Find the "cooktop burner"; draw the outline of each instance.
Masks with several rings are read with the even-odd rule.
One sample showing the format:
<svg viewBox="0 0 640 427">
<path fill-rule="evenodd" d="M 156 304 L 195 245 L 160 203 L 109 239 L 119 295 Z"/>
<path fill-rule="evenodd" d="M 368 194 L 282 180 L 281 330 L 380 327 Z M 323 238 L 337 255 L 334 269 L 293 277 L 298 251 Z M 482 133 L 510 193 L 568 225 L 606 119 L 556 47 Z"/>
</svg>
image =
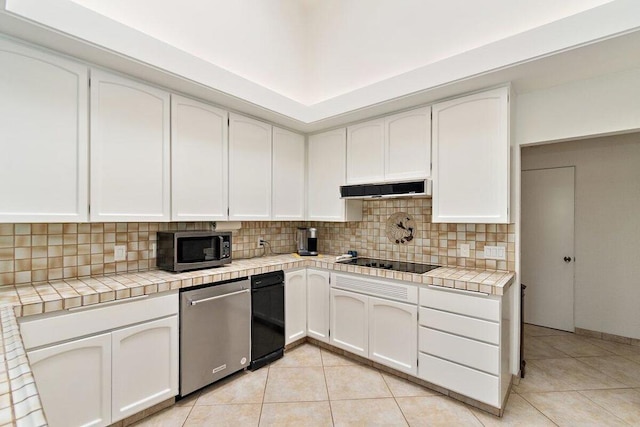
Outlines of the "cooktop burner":
<svg viewBox="0 0 640 427">
<path fill-rule="evenodd" d="M 422 264 L 406 262 L 385 260 L 360 257 L 342 261 L 338 261 L 341 263 L 376 268 L 419 274 L 423 274 L 440 266 L 434 265 Z"/>
</svg>

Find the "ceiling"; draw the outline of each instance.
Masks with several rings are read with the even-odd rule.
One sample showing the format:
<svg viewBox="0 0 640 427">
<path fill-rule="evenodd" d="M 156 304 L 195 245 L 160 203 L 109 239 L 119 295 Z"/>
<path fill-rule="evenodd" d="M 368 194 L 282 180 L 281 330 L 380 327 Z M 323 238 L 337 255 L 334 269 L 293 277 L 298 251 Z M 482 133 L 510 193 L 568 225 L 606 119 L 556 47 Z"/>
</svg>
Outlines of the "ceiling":
<svg viewBox="0 0 640 427">
<path fill-rule="evenodd" d="M 112 69 L 297 130 L 312 132 L 511 81 L 519 93 L 640 66 L 640 2 L 633 0 L 483 0 L 395 0 L 192 0 L 180 2 L 169 0 L 48 0 L 4 0 L 4 9 L 0 14 L 2 32 Z"/>
</svg>

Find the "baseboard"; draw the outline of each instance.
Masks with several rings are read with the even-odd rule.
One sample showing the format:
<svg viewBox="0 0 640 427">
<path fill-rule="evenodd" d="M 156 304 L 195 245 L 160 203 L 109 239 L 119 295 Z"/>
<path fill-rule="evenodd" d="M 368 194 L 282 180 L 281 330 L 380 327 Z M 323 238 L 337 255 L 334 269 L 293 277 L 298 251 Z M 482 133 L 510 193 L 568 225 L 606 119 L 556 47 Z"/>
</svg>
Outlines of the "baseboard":
<svg viewBox="0 0 640 427">
<path fill-rule="evenodd" d="M 575 327 L 575 334 L 595 338 L 601 339 L 607 341 L 630 345 L 636 346 L 640 346 L 640 339 L 628 337 L 602 332 L 579 328 Z"/>
</svg>

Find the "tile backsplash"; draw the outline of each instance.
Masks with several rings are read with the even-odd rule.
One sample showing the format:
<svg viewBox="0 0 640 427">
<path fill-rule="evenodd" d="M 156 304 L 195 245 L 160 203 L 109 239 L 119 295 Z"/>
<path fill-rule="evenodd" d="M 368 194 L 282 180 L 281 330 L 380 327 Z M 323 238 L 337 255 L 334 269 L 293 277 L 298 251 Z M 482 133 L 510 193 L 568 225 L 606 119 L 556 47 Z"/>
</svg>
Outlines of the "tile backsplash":
<svg viewBox="0 0 640 427">
<path fill-rule="evenodd" d="M 292 253 L 295 249 L 296 228 L 302 226 L 318 227 L 319 252 L 338 254 L 357 249 L 360 256 L 443 265 L 505 270 L 513 271 L 515 263 L 515 226 L 490 224 L 431 224 L 431 199 L 423 198 L 410 199 L 372 200 L 364 202 L 363 221 L 346 223 L 310 222 L 243 222 L 241 229 L 233 233 L 233 258 L 239 259 L 281 253 Z M 155 258 L 151 258 L 151 244 L 156 242 L 156 231 L 210 229 L 210 222 L 190 222 L 186 223 L 130 223 L 0 224 L 0 285 L 5 285 L 66 279 L 85 276 L 150 270 L 155 268 Z M 415 222 L 414 238 L 405 244 L 397 244 L 387 238 L 387 219 L 396 212 L 406 212 Z M 507 261 L 485 260 L 482 253 L 485 245 L 506 247 Z M 114 248 L 116 244 L 127 244 L 127 261 L 114 262 Z M 470 257 L 460 257 L 460 246 L 463 242 L 470 245 Z M 264 249 L 257 246 L 260 236 L 269 243 Z"/>
</svg>

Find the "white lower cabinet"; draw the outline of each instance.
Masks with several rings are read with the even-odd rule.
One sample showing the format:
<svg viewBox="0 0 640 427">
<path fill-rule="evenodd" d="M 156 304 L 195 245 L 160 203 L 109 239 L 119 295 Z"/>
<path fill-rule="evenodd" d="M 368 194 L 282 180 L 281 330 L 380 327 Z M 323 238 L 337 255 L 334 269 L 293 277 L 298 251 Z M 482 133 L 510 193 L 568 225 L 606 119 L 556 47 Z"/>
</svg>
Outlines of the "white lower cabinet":
<svg viewBox="0 0 640 427">
<path fill-rule="evenodd" d="M 27 352 L 49 426 L 109 425 L 111 421 L 111 334 L 107 333 Z"/>
<path fill-rule="evenodd" d="M 369 297 L 359 294 L 331 288 L 330 292 L 331 298 L 331 323 L 330 328 L 331 332 L 330 343 L 335 346 L 346 350 L 352 353 L 365 357 L 369 357 L 368 312 L 368 303 Z"/>
<path fill-rule="evenodd" d="M 150 406 L 175 396 L 178 386 L 178 327 L 177 316 L 173 316 L 149 322 L 114 331 L 112 335 L 112 421 L 126 418 Z"/>
<path fill-rule="evenodd" d="M 140 301 L 129 301 L 70 312 L 23 317 L 19 319 L 23 340 L 49 425 L 66 427 L 83 425 L 104 426 L 111 424 L 177 395 L 178 387 L 178 293 L 172 292 L 166 295 L 147 297 Z"/>
<path fill-rule="evenodd" d="M 329 330 L 330 324 L 329 320 L 330 310 L 330 274 L 328 271 L 313 269 L 307 269 L 307 336 L 322 342 L 329 342 Z"/>
<path fill-rule="evenodd" d="M 335 346 L 403 372 L 417 376 L 417 290 L 414 285 L 391 281 L 372 279 L 365 276 L 334 274 L 331 283 L 331 326 L 330 343 Z M 395 301 L 387 298 L 401 299 L 406 302 Z"/>
<path fill-rule="evenodd" d="M 307 336 L 307 287 L 306 268 L 301 270 L 289 271 L 285 272 L 285 346 Z"/>
<path fill-rule="evenodd" d="M 502 407 L 511 379 L 509 360 L 510 343 L 509 334 L 510 312 L 510 290 L 503 297 L 442 288 L 430 287 L 420 289 L 419 354 L 419 378 L 497 408 Z"/>
</svg>

